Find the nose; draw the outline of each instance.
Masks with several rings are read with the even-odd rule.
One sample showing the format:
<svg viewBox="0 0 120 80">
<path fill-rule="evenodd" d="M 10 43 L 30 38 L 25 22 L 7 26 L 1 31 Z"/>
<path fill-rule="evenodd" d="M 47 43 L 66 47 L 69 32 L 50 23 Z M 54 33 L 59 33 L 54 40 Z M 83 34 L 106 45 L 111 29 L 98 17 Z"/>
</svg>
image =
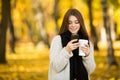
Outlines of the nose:
<svg viewBox="0 0 120 80">
<path fill-rule="evenodd" d="M 76 24 L 72 23 L 72 27 L 75 27 L 75 25 Z"/>
</svg>

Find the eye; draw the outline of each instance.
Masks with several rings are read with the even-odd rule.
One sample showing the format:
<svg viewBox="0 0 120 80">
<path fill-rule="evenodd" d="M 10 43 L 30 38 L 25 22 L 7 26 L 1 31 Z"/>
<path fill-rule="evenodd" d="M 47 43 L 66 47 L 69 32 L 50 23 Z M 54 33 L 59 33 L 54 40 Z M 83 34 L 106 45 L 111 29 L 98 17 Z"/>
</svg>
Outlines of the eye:
<svg viewBox="0 0 120 80">
<path fill-rule="evenodd" d="M 73 22 L 69 21 L 68 20 L 68 24 L 71 24 Z"/>
<path fill-rule="evenodd" d="M 80 24 L 79 23 L 78 19 L 77 21 L 75 21 L 76 24 Z"/>
</svg>

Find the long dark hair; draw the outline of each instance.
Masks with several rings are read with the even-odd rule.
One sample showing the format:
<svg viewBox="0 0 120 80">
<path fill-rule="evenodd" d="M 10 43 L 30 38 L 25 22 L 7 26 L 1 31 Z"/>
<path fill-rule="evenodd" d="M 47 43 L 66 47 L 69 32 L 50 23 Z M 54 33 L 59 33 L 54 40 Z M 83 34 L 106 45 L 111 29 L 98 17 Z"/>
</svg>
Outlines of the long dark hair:
<svg viewBox="0 0 120 80">
<path fill-rule="evenodd" d="M 69 18 L 71 15 L 75 16 L 78 20 L 80 24 L 80 28 L 79 33 L 80 31 L 83 35 L 84 33 L 84 36 L 88 37 L 88 35 L 87 31 L 85 27 L 84 21 L 81 13 L 76 9 L 69 9 L 66 13 L 63 19 L 63 20 L 59 33 L 60 34 L 64 33 L 64 32 L 68 31 L 68 22 Z"/>
</svg>

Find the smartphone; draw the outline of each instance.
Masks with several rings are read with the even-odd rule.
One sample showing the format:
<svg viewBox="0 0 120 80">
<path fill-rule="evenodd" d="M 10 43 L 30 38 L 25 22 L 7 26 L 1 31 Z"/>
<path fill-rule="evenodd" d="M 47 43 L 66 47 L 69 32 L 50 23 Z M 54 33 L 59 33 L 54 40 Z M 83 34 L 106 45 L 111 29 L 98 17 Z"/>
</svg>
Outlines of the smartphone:
<svg viewBox="0 0 120 80">
<path fill-rule="evenodd" d="M 72 34 L 71 36 L 71 40 L 76 39 L 78 40 L 74 42 L 72 43 L 75 43 L 79 41 L 79 35 L 77 34 Z"/>
</svg>

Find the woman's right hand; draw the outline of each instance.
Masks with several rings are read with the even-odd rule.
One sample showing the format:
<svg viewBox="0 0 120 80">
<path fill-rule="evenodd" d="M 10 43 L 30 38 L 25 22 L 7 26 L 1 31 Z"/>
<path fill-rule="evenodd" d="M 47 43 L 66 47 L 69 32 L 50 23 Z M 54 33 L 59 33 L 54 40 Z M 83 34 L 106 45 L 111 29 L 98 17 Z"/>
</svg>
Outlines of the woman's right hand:
<svg viewBox="0 0 120 80">
<path fill-rule="evenodd" d="M 74 51 L 73 50 L 77 49 L 79 47 L 79 42 L 76 42 L 77 41 L 77 39 L 74 39 L 68 42 L 68 44 L 66 45 L 66 47 L 65 47 L 68 52 Z M 75 42 L 75 43 L 74 43 Z"/>
</svg>

